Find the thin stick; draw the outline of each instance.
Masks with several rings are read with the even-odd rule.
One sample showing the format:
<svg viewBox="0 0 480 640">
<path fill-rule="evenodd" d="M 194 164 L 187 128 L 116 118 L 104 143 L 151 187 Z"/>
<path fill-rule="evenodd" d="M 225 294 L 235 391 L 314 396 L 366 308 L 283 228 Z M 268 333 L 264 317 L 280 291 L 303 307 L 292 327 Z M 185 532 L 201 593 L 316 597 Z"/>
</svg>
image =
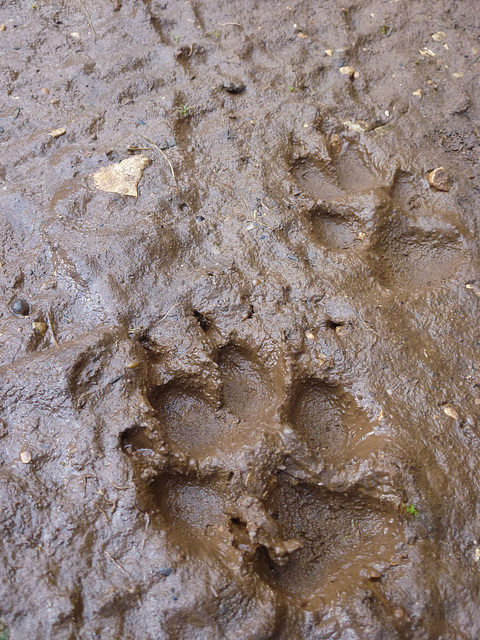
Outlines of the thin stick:
<svg viewBox="0 0 480 640">
<path fill-rule="evenodd" d="M 228 23 L 218 23 L 218 26 L 229 26 L 229 25 L 241 27 L 242 25 L 238 23 L 230 22 L 226 22 Z"/>
<path fill-rule="evenodd" d="M 53 342 L 56 348 L 59 348 L 60 346 L 56 338 L 52 323 L 51 315 L 50 312 L 47 315 L 48 323 L 51 333 Z"/>
<path fill-rule="evenodd" d="M 132 487 L 124 487 L 118 486 L 115 484 L 110 479 L 111 484 L 118 490 L 128 490 Z"/>
<path fill-rule="evenodd" d="M 257 219 L 254 221 L 257 223 L 273 232 L 276 230 L 272 228 L 266 224 Z"/>
<path fill-rule="evenodd" d="M 173 167 L 170 161 L 167 156 L 160 147 L 147 138 L 141 134 L 138 134 L 156 149 L 159 151 L 164 158 L 168 164 L 170 168 L 172 176 L 176 186 L 178 186 Z"/>
<path fill-rule="evenodd" d="M 124 574 L 130 577 L 123 567 L 117 562 L 109 552 L 105 550 L 104 552 Z"/>
<path fill-rule="evenodd" d="M 103 508 L 98 505 L 94 505 L 94 507 L 98 510 L 102 512 L 106 519 L 109 524 L 110 522 L 109 518 L 106 512 Z"/>
<path fill-rule="evenodd" d="M 82 9 L 85 13 L 90 27 L 91 28 L 95 38 L 97 37 L 97 34 L 95 29 L 92 23 L 90 14 L 88 10 L 81 0 L 77 0 L 78 3 Z"/>
<path fill-rule="evenodd" d="M 177 306 L 178 306 L 179 303 L 175 303 L 166 313 L 159 321 L 160 322 L 164 320 L 168 315 L 173 308 Z"/>
</svg>

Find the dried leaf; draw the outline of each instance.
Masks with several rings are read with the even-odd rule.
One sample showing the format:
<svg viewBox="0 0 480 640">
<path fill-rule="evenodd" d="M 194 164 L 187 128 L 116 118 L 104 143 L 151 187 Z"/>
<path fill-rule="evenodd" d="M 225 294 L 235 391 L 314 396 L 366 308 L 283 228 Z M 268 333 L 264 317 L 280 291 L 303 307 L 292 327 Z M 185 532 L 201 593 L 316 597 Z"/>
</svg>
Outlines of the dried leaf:
<svg viewBox="0 0 480 640">
<path fill-rule="evenodd" d="M 100 190 L 129 196 L 138 197 L 137 187 L 145 169 L 150 162 L 149 158 L 143 155 L 135 155 L 120 162 L 107 167 L 103 167 L 92 176 L 96 187 Z"/>
</svg>

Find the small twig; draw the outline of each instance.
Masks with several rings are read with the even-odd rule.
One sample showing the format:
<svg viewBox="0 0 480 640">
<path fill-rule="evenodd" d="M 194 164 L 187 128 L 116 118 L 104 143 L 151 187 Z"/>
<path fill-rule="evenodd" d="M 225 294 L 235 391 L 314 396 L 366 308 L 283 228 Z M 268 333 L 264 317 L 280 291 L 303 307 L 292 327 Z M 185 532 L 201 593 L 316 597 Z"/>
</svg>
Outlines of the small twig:
<svg viewBox="0 0 480 640">
<path fill-rule="evenodd" d="M 103 508 L 98 505 L 95 505 L 95 508 L 100 511 L 102 512 L 106 519 L 109 524 L 110 522 L 110 520 L 106 512 Z"/>
<path fill-rule="evenodd" d="M 80 401 L 84 398 L 98 391 L 98 389 L 93 389 L 95 390 L 88 391 L 83 393 L 79 396 L 77 400 L 77 404 L 79 405 Z"/>
<path fill-rule="evenodd" d="M 52 313 L 48 312 L 47 317 L 49 328 L 51 332 L 53 342 L 55 346 L 55 347 L 60 348 L 60 346 L 56 338 L 52 322 L 51 314 Z"/>
<path fill-rule="evenodd" d="M 159 321 L 160 322 L 164 320 L 167 317 L 170 312 L 174 307 L 178 306 L 179 303 L 175 303 L 166 313 Z"/>
<path fill-rule="evenodd" d="M 77 0 L 78 3 L 86 15 L 90 28 L 91 28 L 95 38 L 96 40 L 97 35 L 96 31 L 92 23 L 91 17 L 89 12 L 88 10 L 81 0 Z"/>
<path fill-rule="evenodd" d="M 227 26 L 231 25 L 232 26 L 236 26 L 240 27 L 243 26 L 239 23 L 229 22 L 225 23 L 218 23 L 218 26 Z"/>
<path fill-rule="evenodd" d="M 37 540 L 32 537 L 22 533 L 18 534 L 25 539 L 36 544 L 40 549 L 42 546 L 39 540 Z"/>
<path fill-rule="evenodd" d="M 105 550 L 104 552 L 112 561 L 127 577 L 130 577 L 126 571 L 113 557 L 109 552 Z"/>
<path fill-rule="evenodd" d="M 273 232 L 276 230 L 266 224 L 258 220 L 258 218 L 254 221 L 257 223 Z"/>
<path fill-rule="evenodd" d="M 135 327 L 128 329 L 129 336 L 131 334 L 140 333 L 144 331 L 145 329 L 145 327 L 141 326 L 139 327 Z"/>
<path fill-rule="evenodd" d="M 157 151 L 159 151 L 169 165 L 174 182 L 177 187 L 177 182 L 172 164 L 171 163 L 167 156 L 161 148 L 150 140 L 141 134 L 139 134 L 141 138 L 145 139 L 148 143 L 152 145 Z"/>
<path fill-rule="evenodd" d="M 110 480 L 112 486 L 118 490 L 127 490 L 131 488 L 132 487 L 124 487 L 118 486 L 113 483 L 114 482 Z"/>
<path fill-rule="evenodd" d="M 85 474 L 82 479 L 83 479 L 84 487 L 84 496 L 85 498 L 86 494 L 87 481 L 89 478 L 94 479 L 98 482 L 98 478 L 96 476 L 89 474 Z"/>
</svg>

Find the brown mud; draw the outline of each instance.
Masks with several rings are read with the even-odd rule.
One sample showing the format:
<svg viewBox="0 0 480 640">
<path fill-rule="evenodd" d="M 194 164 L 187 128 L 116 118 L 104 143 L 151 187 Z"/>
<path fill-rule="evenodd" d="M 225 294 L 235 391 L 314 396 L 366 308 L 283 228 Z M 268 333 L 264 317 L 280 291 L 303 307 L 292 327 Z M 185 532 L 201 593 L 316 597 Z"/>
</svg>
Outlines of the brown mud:
<svg viewBox="0 0 480 640">
<path fill-rule="evenodd" d="M 480 637 L 480 357 L 479 155 L 480 145 L 480 14 L 475 0 L 431 2 L 301 0 L 297 2 L 180 0 L 0 0 L 0 208 L 2 236 L 0 247 L 0 639 L 258 640 L 467 639 Z M 136 198 L 98 190 L 90 175 L 137 153 L 149 158 Z M 442 183 L 435 189 L 430 173 L 441 166 Z"/>
</svg>

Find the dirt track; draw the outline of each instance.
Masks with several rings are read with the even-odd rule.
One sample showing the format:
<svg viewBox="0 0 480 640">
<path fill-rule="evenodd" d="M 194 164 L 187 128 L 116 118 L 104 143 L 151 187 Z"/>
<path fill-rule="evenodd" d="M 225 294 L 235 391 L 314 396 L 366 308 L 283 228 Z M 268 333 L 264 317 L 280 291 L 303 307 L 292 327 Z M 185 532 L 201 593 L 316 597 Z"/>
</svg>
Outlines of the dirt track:
<svg viewBox="0 0 480 640">
<path fill-rule="evenodd" d="M 480 520 L 479 511 L 480 328 L 479 223 L 480 15 L 476 1 L 408 2 L 318 0 L 313 2 L 103 0 L 49 1 L 0 0 L 0 195 L 1 235 L 0 380 L 0 639 L 260 640 L 469 639 L 480 636 Z M 101 191 L 92 175 L 137 154 L 146 157 L 136 197 Z"/>
</svg>

